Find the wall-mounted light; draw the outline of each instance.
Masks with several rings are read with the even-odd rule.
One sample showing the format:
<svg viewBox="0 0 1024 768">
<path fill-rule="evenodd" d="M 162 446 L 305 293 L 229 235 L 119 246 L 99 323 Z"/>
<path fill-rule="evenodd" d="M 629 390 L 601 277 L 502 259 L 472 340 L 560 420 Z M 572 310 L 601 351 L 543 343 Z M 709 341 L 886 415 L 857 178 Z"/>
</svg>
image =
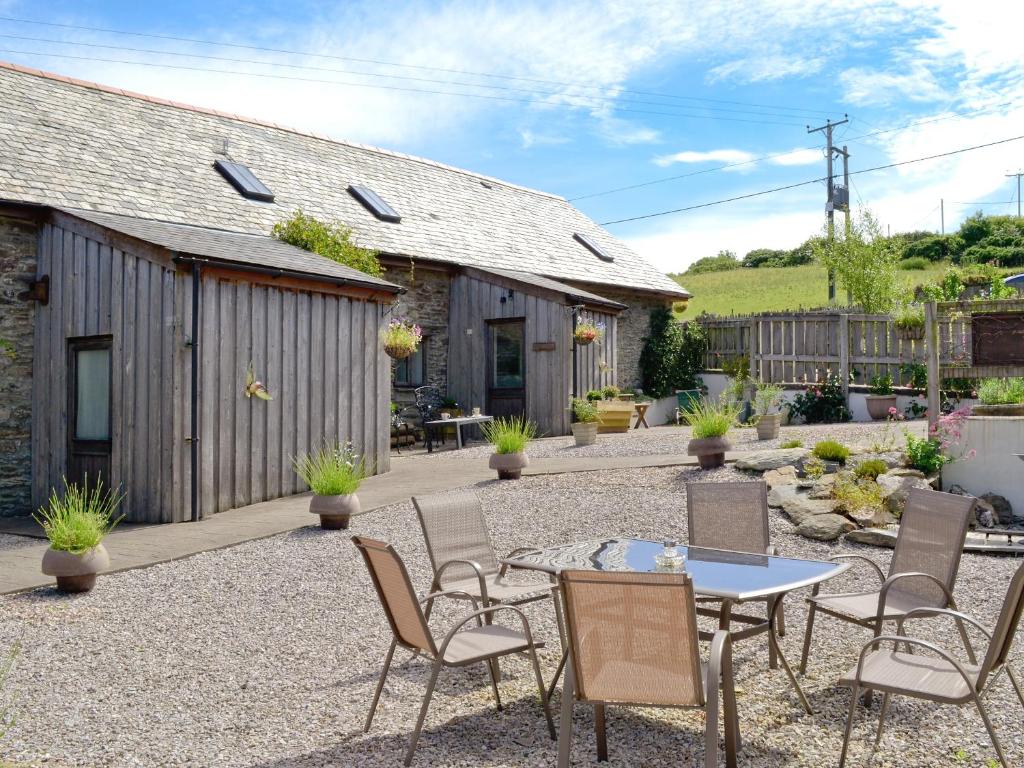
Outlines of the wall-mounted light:
<svg viewBox="0 0 1024 768">
<path fill-rule="evenodd" d="M 33 281 L 28 284 L 28 289 L 18 295 L 19 299 L 25 301 L 37 301 L 44 306 L 48 304 L 49 294 L 49 275 L 44 275 L 38 279 Z"/>
</svg>

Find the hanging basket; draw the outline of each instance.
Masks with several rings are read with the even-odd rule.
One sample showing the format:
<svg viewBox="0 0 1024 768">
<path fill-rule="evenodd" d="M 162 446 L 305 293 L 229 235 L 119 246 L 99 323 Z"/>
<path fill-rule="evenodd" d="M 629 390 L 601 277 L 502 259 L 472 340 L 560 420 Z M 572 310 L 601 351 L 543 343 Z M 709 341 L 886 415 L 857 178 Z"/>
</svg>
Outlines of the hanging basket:
<svg viewBox="0 0 1024 768">
<path fill-rule="evenodd" d="M 918 326 L 902 327 L 896 326 L 895 331 L 897 337 L 904 340 L 922 340 L 925 336 L 925 328 L 922 326 Z"/>
<path fill-rule="evenodd" d="M 385 344 L 384 349 L 387 355 L 394 359 L 399 360 L 407 358 L 412 354 L 414 350 L 404 345 L 399 345 Z"/>
<path fill-rule="evenodd" d="M 574 339 L 577 345 L 584 346 L 594 343 L 602 338 L 604 329 L 604 323 L 599 323 L 595 324 L 587 322 L 588 323 L 581 323 L 574 329 Z"/>
</svg>

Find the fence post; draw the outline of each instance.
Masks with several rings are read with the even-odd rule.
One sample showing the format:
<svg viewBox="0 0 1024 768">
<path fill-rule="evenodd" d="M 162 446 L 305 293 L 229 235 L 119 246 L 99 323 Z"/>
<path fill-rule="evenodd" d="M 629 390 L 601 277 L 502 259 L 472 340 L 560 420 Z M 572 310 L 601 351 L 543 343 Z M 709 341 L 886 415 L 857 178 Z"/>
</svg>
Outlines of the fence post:
<svg viewBox="0 0 1024 768">
<path fill-rule="evenodd" d="M 839 318 L 838 334 L 839 356 L 839 375 L 844 399 L 848 400 L 849 395 L 850 367 L 849 322 L 849 315 L 840 313 Z"/>
<path fill-rule="evenodd" d="M 929 431 L 937 424 L 941 412 L 940 387 L 940 371 L 939 328 L 936 303 L 928 300 L 925 304 L 925 340 L 926 348 L 928 417 Z"/>
<path fill-rule="evenodd" d="M 749 377 L 753 379 L 760 378 L 761 373 L 758 369 L 757 352 L 760 345 L 758 335 L 758 319 L 752 318 L 749 325 L 749 331 L 748 342 L 749 348 L 748 352 L 749 356 L 749 367 L 748 371 Z"/>
</svg>

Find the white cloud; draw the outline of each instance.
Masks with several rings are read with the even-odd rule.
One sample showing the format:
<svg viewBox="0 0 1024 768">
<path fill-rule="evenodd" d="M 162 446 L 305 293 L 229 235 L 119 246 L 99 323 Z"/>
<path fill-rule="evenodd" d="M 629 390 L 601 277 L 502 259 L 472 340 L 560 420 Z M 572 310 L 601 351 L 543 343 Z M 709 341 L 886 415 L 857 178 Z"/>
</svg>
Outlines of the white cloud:
<svg viewBox="0 0 1024 768">
<path fill-rule="evenodd" d="M 824 154 L 823 150 L 801 148 L 803 149 L 796 149 L 790 152 L 772 157 L 769 162 L 775 165 L 787 167 L 820 164 L 824 158 Z"/>
<path fill-rule="evenodd" d="M 683 151 L 654 158 L 653 162 L 658 166 L 665 167 L 678 163 L 689 164 L 712 162 L 727 163 L 727 164 L 748 162 L 754 158 L 753 154 L 744 150 L 734 149 L 719 149 L 707 151 Z"/>
<path fill-rule="evenodd" d="M 840 73 L 839 81 L 845 92 L 845 100 L 857 105 L 887 105 L 899 102 L 937 102 L 948 98 L 949 92 L 939 84 L 934 74 L 922 63 L 917 63 L 905 71 L 885 70 L 880 71 L 863 68 L 849 68 Z"/>
<path fill-rule="evenodd" d="M 524 128 L 518 131 L 522 148 L 529 149 L 538 146 L 552 146 L 565 144 L 570 142 L 570 138 L 566 136 L 560 135 L 537 133 L 532 130 Z"/>
<path fill-rule="evenodd" d="M 783 79 L 791 77 L 807 77 L 818 73 L 826 63 L 826 59 L 819 57 L 788 56 L 780 54 L 734 60 L 717 66 L 708 71 L 707 81 L 713 83 L 723 80 L 736 80 L 749 83 L 755 83 Z"/>
</svg>

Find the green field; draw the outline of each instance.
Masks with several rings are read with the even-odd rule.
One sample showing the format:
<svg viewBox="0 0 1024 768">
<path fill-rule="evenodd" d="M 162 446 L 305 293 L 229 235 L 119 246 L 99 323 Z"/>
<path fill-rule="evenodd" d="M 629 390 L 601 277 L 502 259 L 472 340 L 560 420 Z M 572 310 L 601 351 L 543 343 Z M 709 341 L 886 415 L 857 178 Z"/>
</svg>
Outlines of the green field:
<svg viewBox="0 0 1024 768">
<path fill-rule="evenodd" d="M 766 268 L 742 268 L 726 271 L 673 276 L 692 296 L 682 317 L 689 320 L 703 312 L 724 315 L 819 307 L 827 305 L 827 271 L 820 265 L 804 265 L 792 267 Z M 941 262 L 932 264 L 928 270 L 906 271 L 901 272 L 910 286 L 938 278 L 949 265 Z M 845 303 L 845 293 L 839 292 L 840 303 Z"/>
</svg>

